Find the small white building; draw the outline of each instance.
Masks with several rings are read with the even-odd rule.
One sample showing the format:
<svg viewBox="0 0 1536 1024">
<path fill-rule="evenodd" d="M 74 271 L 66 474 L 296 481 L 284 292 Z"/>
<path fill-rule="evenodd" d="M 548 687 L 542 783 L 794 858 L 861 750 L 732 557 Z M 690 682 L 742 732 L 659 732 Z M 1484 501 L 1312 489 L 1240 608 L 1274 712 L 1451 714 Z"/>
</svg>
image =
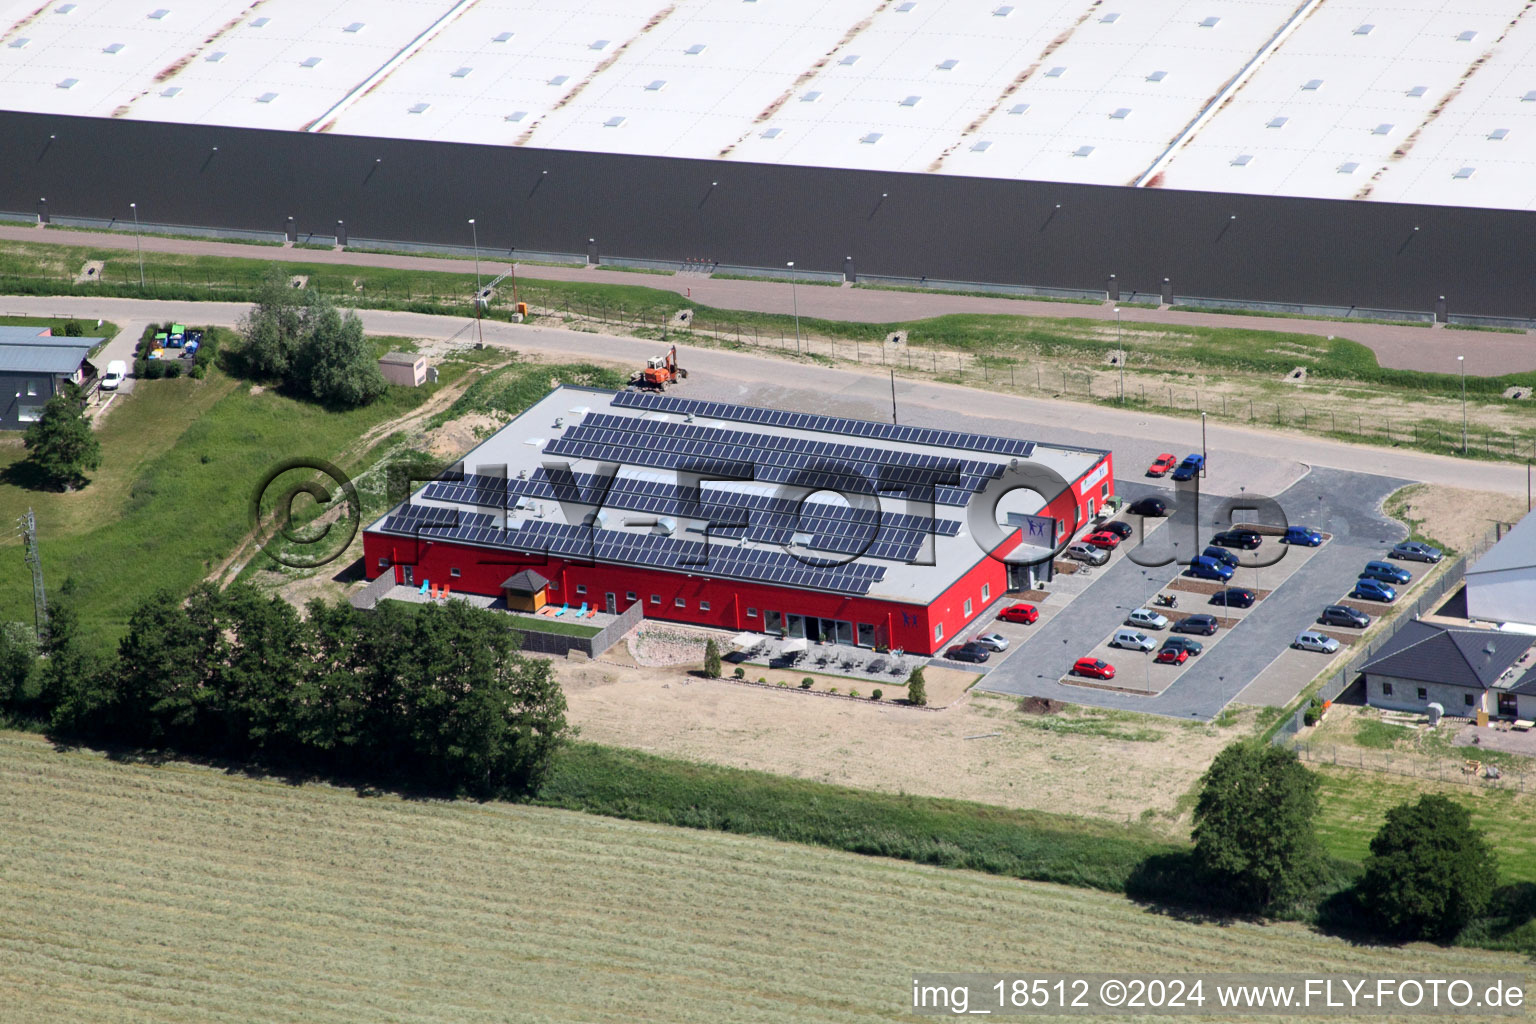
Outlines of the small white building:
<svg viewBox="0 0 1536 1024">
<path fill-rule="evenodd" d="M 1519 626 L 1536 633 L 1536 515 L 1528 515 L 1511 529 L 1486 553 L 1466 570 L 1466 614 L 1470 620 Z"/>
<path fill-rule="evenodd" d="M 393 384 L 411 387 L 420 386 L 427 378 L 427 359 L 425 355 L 409 352 L 391 351 L 380 358 L 379 363 L 381 372 L 387 381 Z"/>
</svg>

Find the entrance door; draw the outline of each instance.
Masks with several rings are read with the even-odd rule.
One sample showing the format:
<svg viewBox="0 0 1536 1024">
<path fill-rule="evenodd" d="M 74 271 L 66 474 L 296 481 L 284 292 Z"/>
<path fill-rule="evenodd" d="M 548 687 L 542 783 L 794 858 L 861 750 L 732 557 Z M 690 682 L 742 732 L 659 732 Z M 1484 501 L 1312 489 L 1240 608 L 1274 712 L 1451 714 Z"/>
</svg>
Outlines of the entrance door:
<svg viewBox="0 0 1536 1024">
<path fill-rule="evenodd" d="M 782 613 L 772 610 L 766 610 L 764 613 L 764 619 L 766 631 L 769 635 L 776 636 L 785 631 L 784 628 L 784 622 Z"/>
<path fill-rule="evenodd" d="M 409 586 L 414 584 L 414 567 L 411 565 L 404 565 L 402 568 L 402 574 L 403 584 Z"/>
<path fill-rule="evenodd" d="M 616 594 L 612 592 L 605 593 L 606 612 L 611 615 L 617 614 L 616 598 Z"/>
<path fill-rule="evenodd" d="M 787 619 L 788 635 L 792 638 L 806 638 L 807 634 L 806 629 L 806 622 L 804 616 L 797 614 L 788 614 Z"/>
<path fill-rule="evenodd" d="M 1516 695 L 1507 693 L 1500 693 L 1498 696 L 1498 717 L 1517 718 L 1517 699 Z"/>
</svg>

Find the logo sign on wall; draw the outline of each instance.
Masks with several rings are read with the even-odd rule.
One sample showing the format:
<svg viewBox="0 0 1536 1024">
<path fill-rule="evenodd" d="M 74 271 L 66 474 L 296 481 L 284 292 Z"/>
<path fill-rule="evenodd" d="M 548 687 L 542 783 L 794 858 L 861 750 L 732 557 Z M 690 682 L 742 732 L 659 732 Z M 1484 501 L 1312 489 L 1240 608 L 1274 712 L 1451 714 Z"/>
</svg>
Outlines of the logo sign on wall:
<svg viewBox="0 0 1536 1024">
<path fill-rule="evenodd" d="M 1057 521 L 1051 517 L 1010 512 L 1006 516 L 1007 526 L 1021 528 L 1021 544 L 1053 550 L 1056 545 L 1056 535 Z"/>
</svg>

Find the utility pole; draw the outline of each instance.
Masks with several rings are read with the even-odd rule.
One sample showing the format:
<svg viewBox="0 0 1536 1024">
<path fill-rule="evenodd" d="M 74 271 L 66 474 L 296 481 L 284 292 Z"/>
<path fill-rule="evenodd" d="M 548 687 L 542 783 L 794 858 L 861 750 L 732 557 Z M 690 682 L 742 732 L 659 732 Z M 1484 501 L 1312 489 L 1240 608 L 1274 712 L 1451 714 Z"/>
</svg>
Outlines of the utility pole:
<svg viewBox="0 0 1536 1024">
<path fill-rule="evenodd" d="M 43 574 L 36 536 L 35 517 L 33 511 L 30 507 L 25 515 L 19 518 L 24 544 L 24 560 L 30 567 L 33 579 L 35 631 L 39 643 L 45 639 L 47 632 L 47 610 Z"/>
<path fill-rule="evenodd" d="M 793 275 L 793 269 L 795 265 L 793 261 L 789 261 L 786 265 L 791 272 L 792 300 L 797 342 L 797 353 L 801 351 L 801 339 L 797 300 L 796 281 Z"/>
<path fill-rule="evenodd" d="M 894 377 L 894 368 L 890 370 L 891 380 L 892 409 L 893 421 L 893 425 L 899 422 L 897 416 L 896 383 Z M 1528 470 L 1529 468 L 1529 460 L 1528 462 Z"/>
<path fill-rule="evenodd" d="M 481 332 L 482 298 L 482 290 L 476 222 L 476 218 L 469 218 L 468 223 L 472 230 L 477 286 L 475 300 L 477 335 L 477 342 L 483 346 L 483 336 Z"/>
<path fill-rule="evenodd" d="M 1120 402 L 1122 406 L 1125 400 L 1124 367 L 1126 360 L 1126 356 L 1122 341 L 1121 328 L 1121 309 L 1117 305 L 1114 309 L 1117 326 L 1117 356 L 1119 364 Z"/>
<path fill-rule="evenodd" d="M 140 229 L 136 202 L 131 202 L 130 206 L 133 212 L 135 224 L 135 233 L 136 249 L 140 277 L 141 291 L 145 285 L 145 278 L 142 259 L 142 253 L 140 239 Z"/>
<path fill-rule="evenodd" d="M 1464 356 L 1458 355 L 1457 359 L 1460 367 L 1461 385 L 1461 397 L 1463 428 L 1463 456 L 1468 455 L 1468 435 L 1465 380 L 1465 369 Z"/>
</svg>

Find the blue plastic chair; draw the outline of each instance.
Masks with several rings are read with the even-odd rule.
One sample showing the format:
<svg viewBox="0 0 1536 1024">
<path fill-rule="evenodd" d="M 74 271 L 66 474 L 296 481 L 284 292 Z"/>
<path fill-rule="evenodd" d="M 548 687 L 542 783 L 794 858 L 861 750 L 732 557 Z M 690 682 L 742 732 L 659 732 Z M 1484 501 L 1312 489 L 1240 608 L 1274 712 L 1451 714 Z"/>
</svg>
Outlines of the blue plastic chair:
<svg viewBox="0 0 1536 1024">
<path fill-rule="evenodd" d="M 564 604 L 559 612 L 557 612 L 555 617 L 560 617 L 566 614 L 569 610 L 569 603 Z"/>
<path fill-rule="evenodd" d="M 427 595 L 429 588 L 429 580 L 424 579 L 421 584 L 418 593 L 421 595 Z"/>
</svg>

